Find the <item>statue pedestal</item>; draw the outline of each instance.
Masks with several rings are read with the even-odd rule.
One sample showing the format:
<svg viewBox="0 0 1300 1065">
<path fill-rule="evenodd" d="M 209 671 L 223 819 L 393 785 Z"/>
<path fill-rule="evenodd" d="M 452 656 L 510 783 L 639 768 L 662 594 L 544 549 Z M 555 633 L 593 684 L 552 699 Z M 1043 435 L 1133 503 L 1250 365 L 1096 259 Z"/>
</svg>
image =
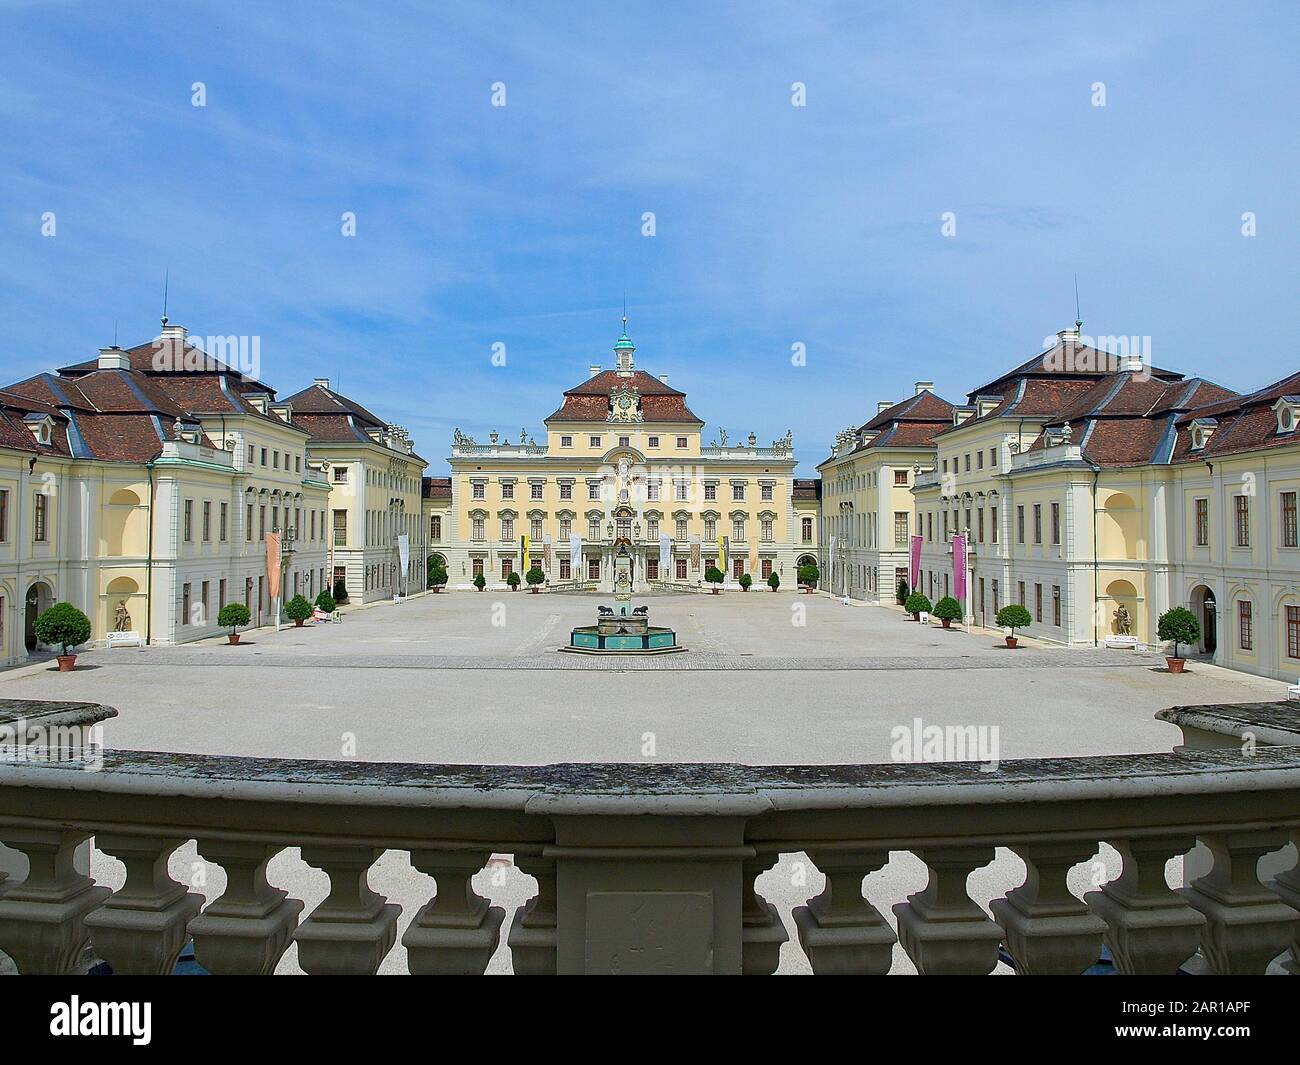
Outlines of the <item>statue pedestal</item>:
<svg viewBox="0 0 1300 1065">
<path fill-rule="evenodd" d="M 1138 643 L 1137 638 L 1130 635 L 1111 635 L 1106 637 L 1104 642 L 1104 646 L 1109 649 L 1113 649 L 1136 650 Z"/>
</svg>

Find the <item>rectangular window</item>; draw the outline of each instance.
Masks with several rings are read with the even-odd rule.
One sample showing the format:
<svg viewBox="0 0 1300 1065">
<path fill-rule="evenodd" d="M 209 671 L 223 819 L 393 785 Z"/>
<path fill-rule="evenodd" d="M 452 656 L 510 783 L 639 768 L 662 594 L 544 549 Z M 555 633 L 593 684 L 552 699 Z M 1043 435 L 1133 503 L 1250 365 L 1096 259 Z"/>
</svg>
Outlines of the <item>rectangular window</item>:
<svg viewBox="0 0 1300 1065">
<path fill-rule="evenodd" d="M 652 544 L 658 541 L 660 528 L 659 519 L 655 517 L 647 517 L 647 538 Z"/>
<path fill-rule="evenodd" d="M 472 539 L 476 541 L 481 541 L 485 539 L 485 520 L 481 517 L 474 517 L 472 520 Z"/>
<path fill-rule="evenodd" d="M 1250 543 L 1249 518 L 1249 498 L 1244 495 L 1234 495 L 1235 541 L 1237 547 L 1249 547 Z"/>
<path fill-rule="evenodd" d="M 600 497 L 600 481 L 591 480 L 587 482 L 588 496 L 588 500 L 598 500 Z"/>
<path fill-rule="evenodd" d="M 1033 540 L 1034 544 L 1042 544 L 1042 508 L 1041 504 L 1033 504 Z"/>
<path fill-rule="evenodd" d="M 1053 610 L 1053 625 L 1059 627 L 1061 624 L 1062 613 L 1061 606 L 1061 591 L 1060 586 L 1053 586 L 1052 590 Z"/>
<path fill-rule="evenodd" d="M 773 542 L 773 521 L 770 519 L 762 519 L 760 522 L 760 538 L 762 542 Z"/>
<path fill-rule="evenodd" d="M 676 577 L 679 581 L 687 579 L 687 560 L 684 558 L 679 558 L 675 560 L 675 567 Z"/>
<path fill-rule="evenodd" d="M 601 444 L 601 436 L 597 435 L 591 435 L 589 438 L 589 446 L 593 448 L 600 448 Z"/>
<path fill-rule="evenodd" d="M 598 557 L 590 557 L 588 560 L 588 580 L 600 580 L 600 561 Z"/>
<path fill-rule="evenodd" d="M 532 541 L 540 543 L 543 535 L 543 523 L 541 518 L 534 518 L 530 520 L 530 537 Z"/>
<path fill-rule="evenodd" d="M 712 518 L 704 518 L 704 531 L 703 538 L 707 541 L 711 542 L 717 540 L 717 532 L 716 519 Z"/>
<path fill-rule="evenodd" d="M 1300 607 L 1294 606 L 1286 606 L 1287 654 L 1289 658 L 1300 659 Z"/>
<path fill-rule="evenodd" d="M 571 559 L 568 557 L 561 557 L 559 560 L 559 577 L 562 581 L 571 579 Z"/>
<path fill-rule="evenodd" d="M 618 436 L 618 446 L 625 448 L 630 446 L 630 436 Z"/>
<path fill-rule="evenodd" d="M 201 584 L 201 593 L 200 604 L 201 612 L 199 618 L 200 624 L 208 624 L 207 620 L 209 615 L 209 596 L 210 582 L 205 580 Z"/>
<path fill-rule="evenodd" d="M 811 543 L 813 536 L 813 519 L 810 517 L 803 517 L 801 521 L 801 537 L 803 543 Z"/>
<path fill-rule="evenodd" d="M 42 491 L 38 491 L 34 496 L 33 538 L 34 542 L 43 543 L 48 540 L 48 512 L 49 496 Z"/>
<path fill-rule="evenodd" d="M 250 444 L 247 447 L 247 465 L 253 465 L 255 461 L 255 450 L 254 445 Z"/>
<path fill-rule="evenodd" d="M 510 558 L 502 558 L 500 565 L 500 574 L 503 581 L 507 579 L 513 570 L 513 560 Z"/>
<path fill-rule="evenodd" d="M 472 498 L 479 500 L 485 499 L 485 482 L 479 481 L 472 482 Z"/>
<path fill-rule="evenodd" d="M 573 446 L 573 439 L 571 435 L 561 435 L 560 440 L 560 446 L 564 448 L 568 448 Z"/>
<path fill-rule="evenodd" d="M 514 499 L 514 483 L 507 481 L 501 483 L 501 499 Z"/>
<path fill-rule="evenodd" d="M 441 533 L 442 525 L 440 515 L 431 515 L 430 520 L 430 541 L 435 542 L 440 541 L 442 537 Z"/>
<path fill-rule="evenodd" d="M 1017 582 L 1018 598 L 1018 603 L 1021 607 L 1026 605 L 1025 594 L 1025 582 L 1019 581 Z"/>
<path fill-rule="evenodd" d="M 649 557 L 646 563 L 646 575 L 648 580 L 657 580 L 659 577 L 658 567 L 659 561 L 657 557 Z"/>
<path fill-rule="evenodd" d="M 333 511 L 333 538 L 335 546 L 345 546 L 347 543 L 347 511 L 343 509 Z"/>
<path fill-rule="evenodd" d="M 220 504 L 219 517 L 219 538 L 220 542 L 226 542 L 228 538 L 228 503 L 223 502 Z"/>
<path fill-rule="evenodd" d="M 1042 595 L 1042 584 L 1035 583 L 1035 620 L 1039 623 L 1043 622 Z"/>
<path fill-rule="evenodd" d="M 592 517 L 588 519 L 588 540 L 597 542 L 600 538 L 600 525 L 599 518 Z"/>
<path fill-rule="evenodd" d="M 1018 505 L 1016 509 L 1017 529 L 1017 542 L 1021 544 L 1025 544 L 1025 509 L 1023 505 Z"/>
<path fill-rule="evenodd" d="M 182 591 L 182 613 L 180 624 L 185 625 L 190 624 L 191 618 L 191 584 L 187 582 L 183 584 Z"/>
<path fill-rule="evenodd" d="M 745 541 L 745 523 L 744 519 L 733 519 L 733 523 L 732 538 L 739 543 Z"/>
<path fill-rule="evenodd" d="M 514 538 L 514 529 L 513 518 L 509 517 L 502 517 L 500 520 L 500 532 L 502 541 L 512 541 Z"/>
<path fill-rule="evenodd" d="M 686 518 L 678 518 L 675 522 L 675 539 L 682 541 L 686 540 L 688 536 L 688 523 Z"/>
<path fill-rule="evenodd" d="M 745 571 L 745 560 L 742 558 L 737 558 L 733 560 L 733 579 L 738 580 Z"/>
<path fill-rule="evenodd" d="M 544 484 L 539 482 L 535 483 L 530 483 L 530 498 L 533 500 L 542 500 L 543 498 Z"/>
<path fill-rule="evenodd" d="M 678 436 L 676 439 L 676 447 L 679 449 L 684 449 L 688 447 L 688 437 L 684 436 Z"/>
<path fill-rule="evenodd" d="M 894 541 L 896 546 L 901 545 L 906 545 L 908 542 L 909 530 L 909 513 L 905 511 L 894 512 Z"/>
<path fill-rule="evenodd" d="M 995 577 L 991 582 L 992 606 L 992 612 L 995 617 L 999 609 L 999 581 Z"/>
<path fill-rule="evenodd" d="M 279 469 L 280 465 L 280 453 L 278 450 L 274 450 L 272 454 L 273 460 L 272 464 L 274 469 Z"/>
<path fill-rule="evenodd" d="M 1194 502 L 1194 525 L 1195 545 L 1199 547 L 1205 547 L 1209 545 L 1208 498 L 1196 498 Z"/>
<path fill-rule="evenodd" d="M 761 501 L 772 501 L 774 486 L 766 483 L 760 486 L 760 497 Z"/>
<path fill-rule="evenodd" d="M 675 501 L 688 501 L 688 490 L 689 486 L 687 481 L 683 480 L 675 481 Z"/>
<path fill-rule="evenodd" d="M 204 500 L 202 508 L 202 538 L 204 542 L 211 542 L 211 501 Z"/>
<path fill-rule="evenodd" d="M 485 575 L 484 570 L 484 559 L 480 557 L 472 559 L 472 576 L 477 577 L 475 576 Z"/>
<path fill-rule="evenodd" d="M 264 447 L 260 449 L 260 464 L 263 468 L 267 466 L 268 452 L 267 448 Z"/>
<path fill-rule="evenodd" d="M 253 525 L 254 509 L 253 504 L 247 504 L 245 517 L 246 521 L 246 541 L 251 542 L 253 537 Z"/>
<path fill-rule="evenodd" d="M 745 497 L 745 484 L 741 483 L 732 483 L 732 501 L 744 501 Z"/>
<path fill-rule="evenodd" d="M 762 559 L 760 565 L 761 569 L 760 570 L 761 578 L 765 581 L 772 575 L 772 559 Z"/>
<path fill-rule="evenodd" d="M 993 506 L 990 510 L 990 523 L 991 543 L 997 544 L 999 539 L 998 526 L 998 508 Z"/>
<path fill-rule="evenodd" d="M 705 483 L 704 488 L 704 497 L 705 501 L 716 501 L 717 497 L 717 483 Z"/>
<path fill-rule="evenodd" d="M 977 543 L 984 543 L 985 539 L 985 514 L 984 510 L 981 506 L 977 511 Z"/>
<path fill-rule="evenodd" d="M 908 471 L 905 469 L 894 469 L 894 486 L 906 486 L 908 483 Z"/>
<path fill-rule="evenodd" d="M 656 435 L 652 435 L 648 437 L 648 448 L 659 448 L 659 437 Z"/>
<path fill-rule="evenodd" d="M 1293 491 L 1281 492 L 1282 543 L 1282 547 L 1295 547 L 1300 546 L 1300 539 L 1298 539 L 1297 518 L 1297 493 Z M 4 531 L 0 527 L 0 539 Z"/>
<path fill-rule="evenodd" d="M 1051 544 L 1059 546 L 1061 543 L 1060 503 L 1054 501 L 1051 505 L 1052 539 Z"/>
<path fill-rule="evenodd" d="M 1238 605 L 1239 637 L 1239 645 L 1240 649 L 1248 651 L 1253 649 L 1253 621 L 1252 610 L 1253 606 L 1251 600 L 1239 600 Z"/>
<path fill-rule="evenodd" d="M 8 490 L 0 489 L 0 543 L 8 541 L 7 523 L 9 494 Z M 3 616 L 0 614 L 0 624 L 3 620 Z"/>
<path fill-rule="evenodd" d="M 193 501 L 186 499 L 183 505 L 183 516 L 182 535 L 183 541 L 188 543 L 192 541 L 192 531 Z"/>
<path fill-rule="evenodd" d="M 572 500 L 573 496 L 572 494 L 573 486 L 572 482 L 561 482 L 559 485 L 559 498 L 562 500 Z"/>
</svg>

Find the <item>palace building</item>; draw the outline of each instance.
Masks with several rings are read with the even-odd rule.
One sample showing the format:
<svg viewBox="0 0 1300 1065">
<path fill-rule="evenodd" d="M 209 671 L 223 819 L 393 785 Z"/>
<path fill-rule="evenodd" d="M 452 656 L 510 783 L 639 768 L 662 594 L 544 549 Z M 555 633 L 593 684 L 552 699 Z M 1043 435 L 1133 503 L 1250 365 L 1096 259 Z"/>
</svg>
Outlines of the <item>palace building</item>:
<svg viewBox="0 0 1300 1065">
<path fill-rule="evenodd" d="M 504 440 L 494 431 L 485 443 L 456 432 L 450 457 L 451 495 L 444 551 L 452 586 L 468 586 L 478 573 L 497 586 L 522 565 L 525 539 L 532 564 L 540 566 L 553 587 L 610 587 L 614 552 L 624 544 L 631 552 L 633 589 L 700 586 L 706 569 L 715 563 L 733 583 L 747 572 L 757 585 L 775 572 L 787 587 L 794 586 L 796 559 L 815 550 L 815 519 L 806 499 L 796 506 L 792 435 L 760 447 L 754 434 L 736 443 L 722 430 L 705 443 L 704 424 L 665 375 L 654 376 L 634 365 L 635 347 L 627 332 L 614 345 L 615 367 L 590 366 L 587 379 L 565 391 L 560 406 L 544 419 L 543 443 L 523 431 L 517 443 Z"/>
</svg>

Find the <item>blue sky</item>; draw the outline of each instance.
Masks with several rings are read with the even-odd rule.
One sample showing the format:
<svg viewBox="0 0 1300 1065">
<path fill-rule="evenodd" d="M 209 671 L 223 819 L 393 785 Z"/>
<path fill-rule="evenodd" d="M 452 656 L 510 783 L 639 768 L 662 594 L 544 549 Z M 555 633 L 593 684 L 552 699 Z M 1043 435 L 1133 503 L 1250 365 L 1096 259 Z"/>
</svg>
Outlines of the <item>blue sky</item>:
<svg viewBox="0 0 1300 1065">
<path fill-rule="evenodd" d="M 823 458 L 836 432 L 929 378 L 952 400 L 1038 350 L 1040 339 L 1074 320 L 1073 275 L 1078 272 L 1086 333 L 1149 336 L 1155 362 L 1246 391 L 1296 370 L 1298 92 L 1297 5 L 967 4 L 88 4 L 0 2 L 0 375 L 6 381 L 92 354 L 114 338 L 139 343 L 156 333 L 165 270 L 170 272 L 170 318 L 200 334 L 261 336 L 263 378 L 285 395 L 326 374 L 357 400 L 410 429 L 438 474 L 455 425 L 472 434 L 534 432 L 593 361 L 610 362 L 625 290 L 640 367 L 671 376 L 709 427 L 768 441 L 792 427 L 803 474 Z M 357 236 L 340 235 L 342 212 L 356 212 Z M 206 107 L 191 106 L 192 83 L 206 84 Z M 806 107 L 791 106 L 792 83 L 806 84 Z M 506 107 L 491 106 L 492 83 L 505 83 Z M 791 366 L 793 343 L 806 344 L 807 366 Z M 41 215 L 53 211 L 57 235 L 41 236 Z M 1240 234 L 1246 211 L 1257 215 L 1257 236 Z M 956 236 L 941 235 L 943 212 L 956 214 Z M 642 236 L 642 213 L 655 213 L 656 235 Z M 1093 83 L 1105 83 L 1106 107 L 1093 106 Z M 496 342 L 506 344 L 506 366 L 490 362 Z"/>
</svg>

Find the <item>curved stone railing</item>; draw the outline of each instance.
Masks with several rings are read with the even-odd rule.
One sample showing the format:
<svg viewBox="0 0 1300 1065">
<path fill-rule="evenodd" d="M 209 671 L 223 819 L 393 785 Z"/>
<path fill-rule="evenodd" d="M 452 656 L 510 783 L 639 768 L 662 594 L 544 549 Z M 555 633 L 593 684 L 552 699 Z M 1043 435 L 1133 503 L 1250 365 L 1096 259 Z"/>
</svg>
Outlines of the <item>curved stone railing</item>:
<svg viewBox="0 0 1300 1065">
<path fill-rule="evenodd" d="M 370 886 L 370 868 L 386 850 L 407 851 L 414 868 L 435 878 L 437 888 L 401 936 L 411 973 L 482 973 L 504 935 L 515 973 L 652 972 L 772 973 L 788 935 L 780 912 L 755 889 L 755 880 L 784 854 L 805 853 L 826 876 L 826 888 L 792 912 L 798 943 L 815 973 L 885 973 L 897 940 L 919 973 L 988 974 L 1004 948 L 1022 974 L 1079 973 L 1097 961 L 1104 941 L 1121 973 L 1172 974 L 1193 955 L 1216 974 L 1261 973 L 1281 956 L 1297 972 L 1300 882 L 1294 850 L 1300 819 L 1300 747 L 1278 746 L 1125 756 L 1002 762 L 992 773 L 972 763 L 774 767 L 708 764 L 452 766 L 278 760 L 110 751 L 92 773 L 74 761 L 0 765 L 0 841 L 27 856 L 27 878 L 0 884 L 0 946 L 24 973 L 71 972 L 88 943 L 119 973 L 167 973 L 190 937 L 200 963 L 214 973 L 269 973 L 293 942 L 306 973 L 374 973 L 396 942 L 400 908 Z M 510 916 L 476 893 L 470 880 L 496 854 L 507 854 L 539 883 L 537 893 Z M 290 846 L 329 878 L 328 895 L 312 911 L 267 881 L 267 862 Z M 862 881 L 902 850 L 917 855 L 928 871 L 928 885 L 904 899 L 867 898 Z M 1002 846 L 1024 859 L 1026 880 L 985 909 L 971 898 L 967 882 Z M 226 890 L 210 902 L 170 877 L 167 859 L 191 839 L 204 859 L 225 869 Z M 1122 857 L 1122 873 L 1079 899 L 1066 885 L 1069 869 L 1094 857 L 1104 841 Z M 116 891 L 94 883 L 73 857 L 92 837 L 95 848 L 125 863 L 125 884 Z M 1212 858 L 1204 875 L 1177 891 L 1166 885 L 1165 864 L 1199 842 Z M 1262 881 L 1256 871 L 1267 855 L 1281 872 Z"/>
</svg>

